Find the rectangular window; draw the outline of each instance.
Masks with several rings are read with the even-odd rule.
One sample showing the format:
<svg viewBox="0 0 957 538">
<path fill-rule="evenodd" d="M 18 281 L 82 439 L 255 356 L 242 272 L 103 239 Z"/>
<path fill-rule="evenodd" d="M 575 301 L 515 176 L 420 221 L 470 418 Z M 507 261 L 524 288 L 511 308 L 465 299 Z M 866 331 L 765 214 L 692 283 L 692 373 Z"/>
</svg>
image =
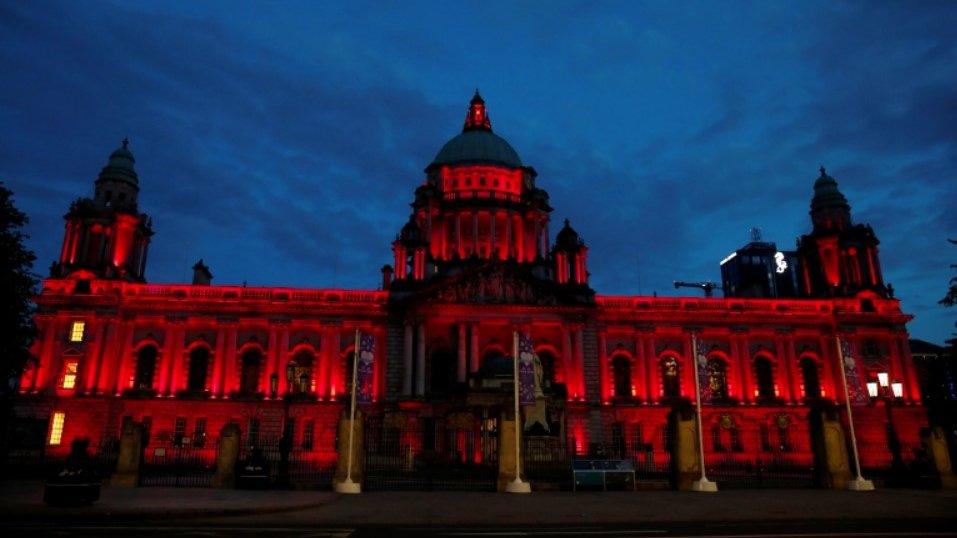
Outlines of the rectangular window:
<svg viewBox="0 0 957 538">
<path fill-rule="evenodd" d="M 75 389 L 78 370 L 78 360 L 69 360 L 65 362 L 63 378 L 61 385 L 62 389 Z"/>
<path fill-rule="evenodd" d="M 49 439 L 49 445 L 56 446 L 61 445 L 65 421 L 65 412 L 54 412 L 52 418 Z"/>
<path fill-rule="evenodd" d="M 305 450 L 313 450 L 313 444 L 314 430 L 315 424 L 314 420 L 308 420 L 304 426 L 302 442 L 302 448 Z"/>
<path fill-rule="evenodd" d="M 256 446 L 258 443 L 259 432 L 260 426 L 260 421 L 255 418 L 250 418 L 248 421 L 247 438 L 247 442 L 249 446 Z"/>
<path fill-rule="evenodd" d="M 85 321 L 74 321 L 71 327 L 69 340 L 74 343 L 78 343 L 83 341 L 85 329 Z"/>
<path fill-rule="evenodd" d="M 201 417 L 196 419 L 194 428 L 193 441 L 193 445 L 197 447 L 202 447 L 205 445 L 206 435 L 206 417 Z"/>
<path fill-rule="evenodd" d="M 173 442 L 174 446 L 182 446 L 184 442 L 186 430 L 186 417 L 177 417 L 175 420 L 174 425 Z"/>
</svg>

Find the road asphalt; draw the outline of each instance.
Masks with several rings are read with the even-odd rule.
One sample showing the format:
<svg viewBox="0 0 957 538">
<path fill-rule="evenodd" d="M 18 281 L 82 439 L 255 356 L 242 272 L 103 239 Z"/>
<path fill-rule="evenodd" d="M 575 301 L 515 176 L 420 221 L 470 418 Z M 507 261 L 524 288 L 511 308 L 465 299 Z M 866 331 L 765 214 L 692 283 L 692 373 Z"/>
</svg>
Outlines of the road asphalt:
<svg viewBox="0 0 957 538">
<path fill-rule="evenodd" d="M 151 533 L 135 531 L 137 525 L 170 531 L 175 528 L 236 529 L 260 529 L 260 534 L 282 534 L 281 530 L 314 529 L 309 535 L 356 535 L 389 529 L 389 535 L 474 535 L 478 536 L 519 535 L 651 535 L 653 530 L 671 536 L 675 531 L 718 536 L 757 535 L 789 529 L 819 532 L 877 531 L 894 536 L 957 535 L 957 491 L 937 491 L 890 489 L 867 492 L 816 490 L 728 490 L 710 494 L 668 491 L 628 492 L 536 492 L 529 495 L 461 492 L 374 492 L 351 496 L 339 495 L 326 491 L 258 491 L 199 488 L 104 488 L 101 500 L 89 507 L 62 508 L 48 507 L 42 504 L 42 485 L 36 482 L 0 482 L 0 528 L 25 530 L 34 527 L 100 529 L 100 535 L 141 534 L 148 537 Z"/>
</svg>

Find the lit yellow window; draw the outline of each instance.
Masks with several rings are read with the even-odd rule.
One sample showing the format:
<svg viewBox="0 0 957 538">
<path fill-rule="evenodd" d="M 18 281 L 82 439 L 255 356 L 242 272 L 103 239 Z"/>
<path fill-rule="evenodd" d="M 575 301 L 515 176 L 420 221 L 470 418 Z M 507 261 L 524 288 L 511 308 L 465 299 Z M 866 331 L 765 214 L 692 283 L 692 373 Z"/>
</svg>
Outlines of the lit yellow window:
<svg viewBox="0 0 957 538">
<path fill-rule="evenodd" d="M 52 417 L 51 427 L 50 431 L 49 442 L 50 445 L 60 445 L 62 440 L 63 431 L 65 422 L 65 413 L 61 412 L 55 412 Z"/>
<path fill-rule="evenodd" d="M 74 321 L 72 324 L 70 334 L 70 341 L 75 343 L 83 341 L 85 328 L 85 321 Z"/>
<path fill-rule="evenodd" d="M 65 366 L 63 380 L 61 385 L 63 389 L 71 389 L 75 388 L 78 369 L 78 361 L 74 360 L 65 362 Z"/>
</svg>

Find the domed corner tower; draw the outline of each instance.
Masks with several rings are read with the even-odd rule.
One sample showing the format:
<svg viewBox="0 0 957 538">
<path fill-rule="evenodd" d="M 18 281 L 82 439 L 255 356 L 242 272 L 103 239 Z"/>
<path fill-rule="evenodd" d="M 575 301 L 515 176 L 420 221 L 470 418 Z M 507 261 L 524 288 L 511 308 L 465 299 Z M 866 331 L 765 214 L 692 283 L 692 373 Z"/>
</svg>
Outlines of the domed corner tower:
<svg viewBox="0 0 957 538">
<path fill-rule="evenodd" d="M 884 284 L 878 253 L 878 239 L 870 225 L 852 223 L 850 205 L 838 188 L 837 181 L 821 166 L 819 175 L 814 184 L 814 192 L 809 213 L 812 221 L 812 231 L 798 239 L 797 246 L 805 292 L 812 297 L 853 297 L 862 292 L 872 293 L 885 298 L 890 296 L 890 288 Z"/>
<path fill-rule="evenodd" d="M 584 244 L 575 233 L 575 254 L 550 248 L 549 240 L 550 207 L 548 193 L 537 187 L 535 168 L 524 165 L 518 154 L 506 140 L 493 132 L 485 102 L 477 90 L 469 104 L 462 132 L 445 143 L 425 170 L 426 181 L 416 189 L 412 214 L 393 243 L 395 273 L 390 285 L 394 297 L 403 297 L 414 291 L 447 287 L 450 280 L 489 282 L 489 286 L 475 285 L 469 289 L 480 290 L 481 297 L 459 297 L 455 300 L 478 300 L 482 302 L 592 303 L 595 293 L 588 286 Z M 581 266 L 569 270 L 568 259 Z M 565 265 L 555 263 L 559 251 Z"/>
<path fill-rule="evenodd" d="M 64 218 L 67 223 L 59 260 L 51 265 L 51 278 L 96 279 L 120 279 L 145 283 L 145 265 L 150 238 L 153 234 L 150 217 L 138 212 L 138 197 L 139 191 L 138 176 L 134 168 L 135 159 L 129 148 L 129 140 L 123 140 L 122 144 L 109 157 L 108 163 L 101 171 L 95 182 L 93 198 L 80 198 L 73 202 Z"/>
</svg>

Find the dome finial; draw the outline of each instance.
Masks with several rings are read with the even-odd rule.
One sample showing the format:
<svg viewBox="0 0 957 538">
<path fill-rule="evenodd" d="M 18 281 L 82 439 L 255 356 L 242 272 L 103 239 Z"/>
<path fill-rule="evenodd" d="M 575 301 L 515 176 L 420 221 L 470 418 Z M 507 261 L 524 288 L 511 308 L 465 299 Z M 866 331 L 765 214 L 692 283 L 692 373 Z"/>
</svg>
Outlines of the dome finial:
<svg viewBox="0 0 957 538">
<path fill-rule="evenodd" d="M 822 177 L 826 177 L 826 170 L 822 163 L 819 168 L 821 176 Z"/>
<path fill-rule="evenodd" d="M 477 88 L 472 99 L 471 99 L 463 131 L 482 130 L 491 131 L 491 124 L 486 110 L 485 103 Z"/>
<path fill-rule="evenodd" d="M 128 137 L 125 137 L 122 141 L 122 147 L 127 149 L 130 141 Z"/>
</svg>

